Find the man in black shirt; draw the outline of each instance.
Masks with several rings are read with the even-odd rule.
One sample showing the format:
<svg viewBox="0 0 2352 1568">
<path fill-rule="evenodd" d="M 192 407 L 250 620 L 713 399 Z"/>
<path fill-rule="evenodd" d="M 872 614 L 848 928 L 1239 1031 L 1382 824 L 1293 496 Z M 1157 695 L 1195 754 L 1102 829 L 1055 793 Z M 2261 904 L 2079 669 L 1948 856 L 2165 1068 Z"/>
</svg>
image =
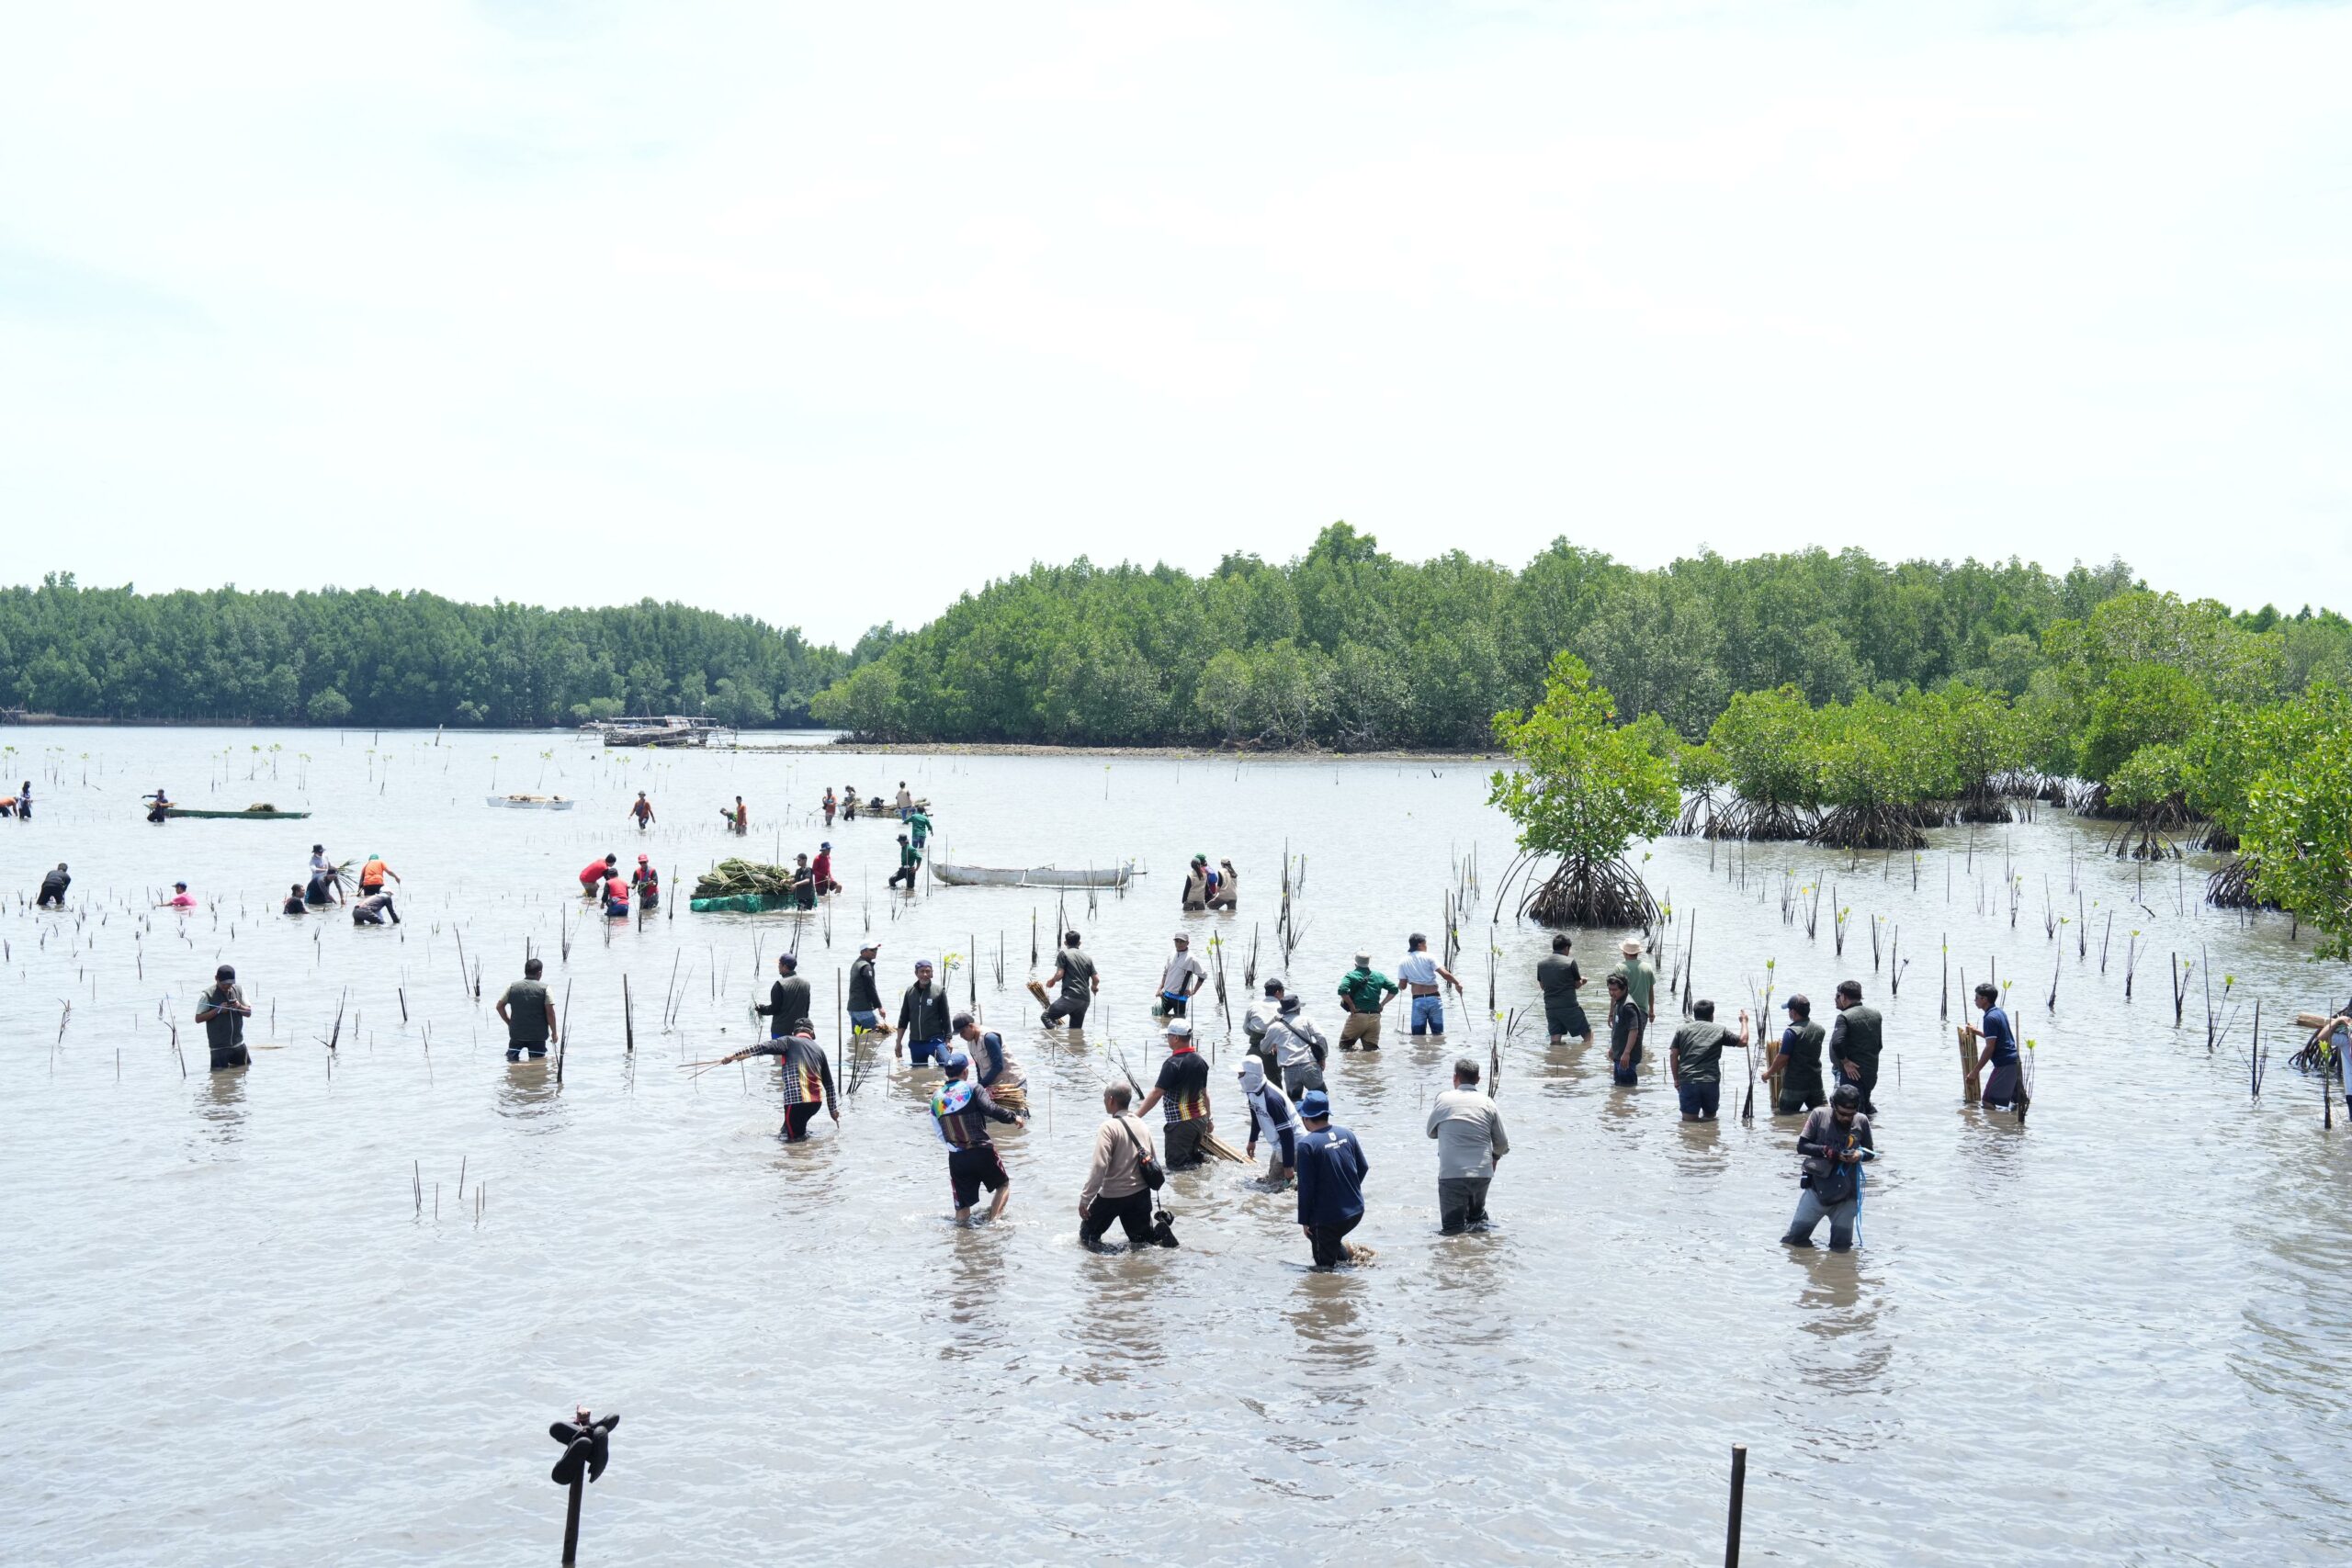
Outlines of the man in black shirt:
<svg viewBox="0 0 2352 1568">
<path fill-rule="evenodd" d="M 946 1055 L 945 1045 L 951 1030 L 951 1009 L 944 987 L 934 981 L 933 964 L 927 959 L 916 963 L 914 982 L 904 994 L 898 1021 L 899 1040 L 894 1045 L 894 1055 L 902 1046 L 911 1066 L 922 1066 L 937 1061 Z"/>
<path fill-rule="evenodd" d="M 1828 1055 L 1842 1082 L 1853 1084 L 1859 1092 L 1862 1115 L 1873 1116 L 1877 1113 L 1872 1096 L 1879 1071 L 1883 1044 L 1883 1018 L 1878 1010 L 1863 1004 L 1860 983 L 1850 979 L 1838 984 L 1836 999 L 1839 1012 L 1828 1039 Z"/>
<path fill-rule="evenodd" d="M 810 987 L 806 978 L 797 976 L 797 956 L 788 953 L 778 956 L 777 964 L 780 978 L 772 983 L 770 1002 L 755 1006 L 755 1013 L 769 1018 L 771 1039 L 785 1040 L 810 1018 Z"/>
<path fill-rule="evenodd" d="M 243 1036 L 243 1019 L 252 1013 L 235 982 L 235 969 L 224 964 L 217 969 L 215 985 L 201 994 L 196 1021 L 205 1023 L 210 1053 L 210 1070 L 217 1072 L 225 1068 L 250 1066 L 250 1058 Z"/>
<path fill-rule="evenodd" d="M 1071 1029 L 1082 1029 L 1085 1018 L 1101 982 L 1092 958 L 1080 951 L 1080 932 L 1073 930 L 1064 932 L 1064 947 L 1057 955 L 1057 968 L 1046 983 L 1058 990 L 1056 1000 L 1041 1014 L 1041 1022 L 1048 1028 L 1066 1021 Z"/>
<path fill-rule="evenodd" d="M 65 895 L 71 880 L 66 863 L 59 863 L 57 866 L 43 876 L 36 907 L 54 907 L 63 909 L 65 902 Z"/>
<path fill-rule="evenodd" d="M 1566 934 L 1554 936 L 1551 953 L 1536 964 L 1536 978 L 1543 998 L 1548 1033 L 1552 1046 L 1561 1046 L 1573 1036 L 1580 1046 L 1589 1046 L 1592 1030 L 1577 994 L 1584 983 L 1577 963 L 1569 955 L 1573 943 Z"/>
<path fill-rule="evenodd" d="M 1801 1114 L 1827 1102 L 1821 1072 L 1825 1034 L 1821 1026 L 1811 1020 L 1810 999 L 1801 993 L 1791 996 L 1783 1006 L 1791 1019 L 1769 1071 L 1779 1079 L 1779 1095 L 1774 1109 L 1779 1115 Z"/>
<path fill-rule="evenodd" d="M 543 962 L 536 957 L 526 960 L 523 980 L 511 983 L 493 1008 L 509 1031 L 509 1042 L 506 1055 L 509 1062 L 521 1061 L 526 1054 L 533 1058 L 544 1057 L 549 1042 L 560 1043 L 560 1032 L 554 1002 L 543 980 Z"/>
<path fill-rule="evenodd" d="M 1193 1026 L 1187 1019 L 1170 1019 L 1165 1027 L 1170 1052 L 1154 1087 L 1136 1113 L 1145 1117 L 1154 1106 L 1165 1101 L 1164 1168 L 1173 1171 L 1203 1164 L 1202 1140 L 1212 1132 L 1208 1064 L 1193 1046 Z"/>
<path fill-rule="evenodd" d="M 889 1025 L 883 1016 L 876 972 L 876 959 L 880 942 L 870 940 L 861 945 L 858 956 L 850 966 L 846 1004 L 851 1022 L 854 1029 L 865 1032 L 889 1033 Z"/>
</svg>

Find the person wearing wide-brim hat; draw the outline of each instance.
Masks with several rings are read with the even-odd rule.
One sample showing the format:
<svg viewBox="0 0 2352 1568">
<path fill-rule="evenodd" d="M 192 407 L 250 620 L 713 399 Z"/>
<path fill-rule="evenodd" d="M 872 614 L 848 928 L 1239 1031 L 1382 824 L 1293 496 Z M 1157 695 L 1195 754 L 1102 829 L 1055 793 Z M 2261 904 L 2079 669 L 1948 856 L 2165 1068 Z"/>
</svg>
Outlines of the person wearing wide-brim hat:
<svg viewBox="0 0 2352 1568">
<path fill-rule="evenodd" d="M 1628 937 L 1620 943 L 1621 961 L 1610 973 L 1625 977 L 1628 993 L 1642 1010 L 1645 1017 L 1655 1016 L 1654 996 L 1657 975 L 1655 968 L 1643 958 L 1644 943 L 1639 937 Z"/>
</svg>

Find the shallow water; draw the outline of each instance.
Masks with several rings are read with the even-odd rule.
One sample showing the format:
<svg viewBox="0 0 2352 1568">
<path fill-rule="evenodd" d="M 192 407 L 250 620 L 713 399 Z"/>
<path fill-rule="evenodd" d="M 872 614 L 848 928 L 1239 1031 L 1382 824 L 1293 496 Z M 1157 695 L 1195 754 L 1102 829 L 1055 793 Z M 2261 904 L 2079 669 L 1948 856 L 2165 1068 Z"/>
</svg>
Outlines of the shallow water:
<svg viewBox="0 0 2352 1568">
<path fill-rule="evenodd" d="M 1916 862 L 1777 847 L 1661 841 L 1646 869 L 1677 906 L 1668 957 L 1693 941 L 1695 988 L 1732 1010 L 1766 983 L 1826 998 L 1849 973 L 1890 1016 L 1879 1140 L 1859 1253 L 1790 1255 L 1775 1243 L 1794 1198 L 1793 1122 L 1684 1126 L 1662 1077 L 1615 1091 L 1598 1051 L 1547 1051 L 1535 1023 L 1504 1044 L 1500 1100 L 1514 1145 L 1494 1189 L 1496 1233 L 1442 1240 L 1423 1111 L 1458 1052 L 1487 1057 L 1487 946 L 1504 1010 L 1528 1006 L 1545 932 L 1492 913 L 1510 843 L 1473 764 L 600 753 L 571 736 L 15 729 L 10 780 L 52 766 L 31 823 L 0 822 L 7 888 L 70 860 L 75 914 L 6 913 L 11 1238 L 0 1303 L 0 1508 L 11 1562 L 525 1562 L 551 1559 L 562 1521 L 545 1427 L 578 1400 L 624 1416 L 583 1529 L 585 1562 L 944 1561 L 1692 1562 L 1720 1552 L 1728 1446 L 1747 1443 L 1749 1562 L 2336 1562 L 2352 1544 L 2341 1350 L 2352 1331 L 2345 1124 L 2324 1134 L 2317 1084 L 2289 1070 L 2292 1014 L 2347 990 L 2284 923 L 2198 909 L 2195 879 L 2104 860 L 2096 827 L 2064 818 L 1944 834 Z M 1023 991 L 1032 917 L 1050 950 L 1051 895 L 939 886 L 887 897 L 893 829 L 864 821 L 831 831 L 846 894 L 799 935 L 831 1045 L 832 987 L 870 914 L 893 995 L 919 954 L 981 952 L 977 998 L 1031 1073 L 1035 1121 L 1003 1139 L 1016 1196 L 1000 1226 L 956 1231 L 921 1077 L 882 1065 L 809 1145 L 781 1146 L 773 1072 L 678 1070 L 755 1037 L 745 1008 L 794 922 L 685 912 L 616 930 L 580 915 L 571 876 L 592 855 L 645 849 L 682 884 L 719 855 L 816 847 L 808 811 L 827 781 L 888 793 L 902 776 L 934 800 L 944 857 L 1000 864 L 1144 861 L 1135 893 L 1069 910 L 1104 969 L 1109 1002 L 1082 1043 L 1041 1032 Z M 1287 1201 L 1220 1167 L 1170 1183 L 1181 1251 L 1101 1259 L 1077 1248 L 1074 1204 L 1114 1044 L 1147 1080 L 1159 1056 L 1144 1011 L 1177 917 L 1174 871 L 1195 848 L 1237 861 L 1241 912 L 1180 922 L 1226 938 L 1236 1008 L 1253 927 L 1266 975 L 1283 849 L 1307 857 L 1295 978 L 1336 1035 L 1330 988 L 1360 942 L 1389 970 L 1475 848 L 1486 888 L 1464 928 L 1453 1036 L 1334 1063 L 1335 1104 L 1372 1157 L 1367 1269 L 1314 1275 Z M 1948 933 L 1955 987 L 1996 963 L 2036 1065 L 2031 1125 L 1962 1109 L 1938 983 Z M 379 851 L 404 878 L 398 931 L 272 914 L 315 839 L 343 858 Z M 566 1078 L 503 1063 L 490 1010 L 532 941 L 571 1001 Z M 225 958 L 257 1008 L 251 1071 L 207 1076 L 193 997 Z M 161 783 L 189 805 L 310 807 L 305 823 L 143 823 L 133 797 Z M 2227 1039 L 2208 1053 L 2200 970 L 2177 1029 L 2165 969 L 2173 951 L 2229 976 Z M 492 787 L 578 795 L 568 815 L 490 810 Z M 1825 891 L 1815 935 L 1781 909 L 1782 868 Z M 1900 928 L 1901 995 L 1871 956 L 1871 915 Z M 2257 1101 L 2245 1055 L 2256 997 L 2274 1060 Z M 207 902 L 187 921 L 142 910 L 178 876 Z M 748 844 L 718 830 L 718 805 L 740 792 L 755 821 Z M 640 786 L 664 817 L 642 841 L 622 816 Z M 1614 932 L 1579 933 L 1587 971 L 1604 970 Z M 2134 1001 L 2121 994 L 2131 930 L 2143 932 Z M 480 1004 L 458 970 L 458 938 L 483 967 Z M 623 1050 L 622 976 L 634 998 L 635 1056 Z M 320 1044 L 348 992 L 341 1048 Z M 1853 909 L 1840 958 L 1830 910 Z"/>
</svg>

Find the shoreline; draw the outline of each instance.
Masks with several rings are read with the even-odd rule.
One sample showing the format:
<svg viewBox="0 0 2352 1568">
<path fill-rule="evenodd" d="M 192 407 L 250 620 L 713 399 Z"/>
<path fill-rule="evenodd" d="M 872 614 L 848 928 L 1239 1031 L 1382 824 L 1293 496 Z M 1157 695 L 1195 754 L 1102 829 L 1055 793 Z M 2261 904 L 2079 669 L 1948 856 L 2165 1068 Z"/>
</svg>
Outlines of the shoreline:
<svg viewBox="0 0 2352 1568">
<path fill-rule="evenodd" d="M 1383 750 L 1343 751 L 1309 748 L 1275 750 L 1232 750 L 1220 748 L 1171 745 L 1093 746 L 1008 742 L 875 742 L 826 741 L 767 745 L 741 743 L 711 750 L 768 754 L 927 755 L 1029 757 L 1069 757 L 1134 760 L 1328 762 L 1334 761 L 1382 761 L 1450 763 L 1508 761 L 1506 754 L 1493 751 Z"/>
</svg>

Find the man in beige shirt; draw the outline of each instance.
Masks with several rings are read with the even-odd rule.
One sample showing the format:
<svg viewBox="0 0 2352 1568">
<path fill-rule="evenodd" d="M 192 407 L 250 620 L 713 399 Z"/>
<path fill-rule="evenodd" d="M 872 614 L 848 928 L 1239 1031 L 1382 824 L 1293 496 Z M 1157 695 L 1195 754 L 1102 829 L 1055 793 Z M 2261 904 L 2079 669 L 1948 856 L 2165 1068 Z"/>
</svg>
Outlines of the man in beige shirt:
<svg viewBox="0 0 2352 1568">
<path fill-rule="evenodd" d="M 1132 1090 L 1125 1083 L 1109 1085 L 1102 1095 L 1106 1119 L 1098 1131 L 1091 1164 L 1078 1208 L 1081 1218 L 1080 1241 L 1090 1250 L 1105 1251 L 1101 1240 L 1114 1223 L 1122 1224 L 1131 1247 L 1140 1247 L 1154 1241 L 1153 1193 L 1144 1176 L 1145 1162 L 1154 1160 L 1149 1127 L 1130 1112 Z"/>
</svg>

